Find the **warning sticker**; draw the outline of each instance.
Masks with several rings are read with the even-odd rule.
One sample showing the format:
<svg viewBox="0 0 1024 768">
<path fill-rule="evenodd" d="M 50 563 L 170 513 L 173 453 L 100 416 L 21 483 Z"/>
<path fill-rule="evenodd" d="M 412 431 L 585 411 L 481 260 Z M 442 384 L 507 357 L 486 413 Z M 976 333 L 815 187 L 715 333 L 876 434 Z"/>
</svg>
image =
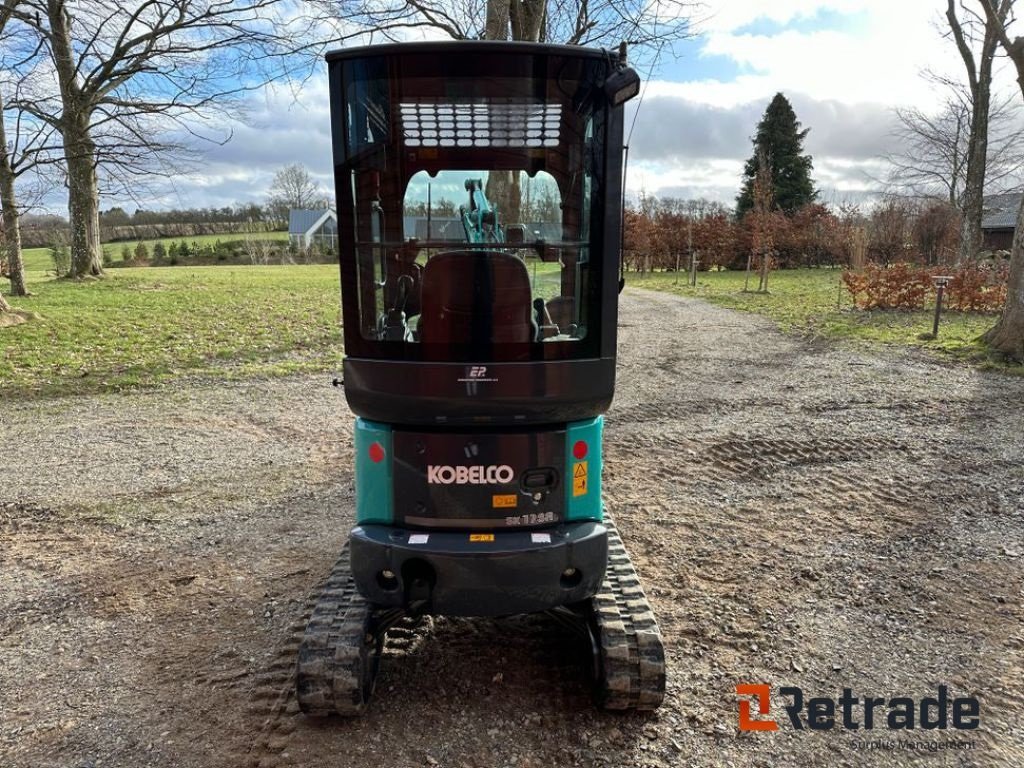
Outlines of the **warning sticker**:
<svg viewBox="0 0 1024 768">
<path fill-rule="evenodd" d="M 477 533 L 473 534 L 470 534 L 469 538 L 470 542 L 494 542 L 495 538 L 494 534 L 490 533 Z"/>
<path fill-rule="evenodd" d="M 531 533 L 531 543 L 544 543 L 551 544 L 551 535 L 548 533 Z"/>
<path fill-rule="evenodd" d="M 496 494 L 492 496 L 492 508 L 515 508 L 517 505 L 517 494 Z"/>
<path fill-rule="evenodd" d="M 587 493 L 588 462 L 584 461 L 574 462 L 573 481 L 573 497 L 584 495 Z"/>
<path fill-rule="evenodd" d="M 409 536 L 408 543 L 411 544 L 426 544 L 429 539 L 429 534 L 413 534 Z"/>
</svg>

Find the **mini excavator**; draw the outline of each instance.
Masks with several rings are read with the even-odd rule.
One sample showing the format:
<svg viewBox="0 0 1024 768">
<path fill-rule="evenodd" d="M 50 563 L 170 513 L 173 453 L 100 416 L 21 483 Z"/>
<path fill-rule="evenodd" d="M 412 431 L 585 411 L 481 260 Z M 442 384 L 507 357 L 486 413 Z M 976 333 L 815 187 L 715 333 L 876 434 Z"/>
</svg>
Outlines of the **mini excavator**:
<svg viewBox="0 0 1024 768">
<path fill-rule="evenodd" d="M 628 554 L 601 498 L 603 416 L 614 395 L 622 217 L 623 105 L 639 92 L 640 79 L 619 52 L 547 44 L 461 41 L 388 44 L 328 53 L 345 351 L 343 388 L 355 418 L 355 526 L 336 565 L 318 595 L 298 653 L 296 684 L 299 707 L 309 715 L 360 715 L 370 701 L 386 634 L 404 620 L 424 615 L 491 616 L 546 612 L 577 629 L 598 706 L 612 710 L 655 710 L 665 695 L 663 639 Z M 431 190 L 470 197 L 442 238 L 435 231 Z M 550 204 L 543 216 L 515 201 L 518 188 L 544 184 Z"/>
</svg>

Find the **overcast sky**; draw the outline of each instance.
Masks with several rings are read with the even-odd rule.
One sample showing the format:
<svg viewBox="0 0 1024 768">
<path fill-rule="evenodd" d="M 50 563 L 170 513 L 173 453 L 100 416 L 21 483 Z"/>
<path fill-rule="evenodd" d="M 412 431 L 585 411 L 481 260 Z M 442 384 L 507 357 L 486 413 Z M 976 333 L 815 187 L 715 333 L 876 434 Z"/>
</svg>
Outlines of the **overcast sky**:
<svg viewBox="0 0 1024 768">
<path fill-rule="evenodd" d="M 653 77 L 647 77 L 642 102 L 634 99 L 625 121 L 628 133 L 639 101 L 639 110 L 631 136 L 628 188 L 661 196 L 706 197 L 732 203 L 737 192 L 743 162 L 751 153 L 751 135 L 770 98 L 779 90 L 789 97 L 803 126 L 811 129 L 805 147 L 814 156 L 814 177 L 826 203 L 861 199 L 870 194 L 884 168 L 877 158 L 887 150 L 894 106 L 934 107 L 941 97 L 921 75 L 922 69 L 957 74 L 962 65 L 951 42 L 942 39 L 943 1 L 939 0 L 709 0 L 698 36 L 663 54 Z M 253 97 L 246 125 L 236 126 L 230 143 L 208 150 L 200 170 L 177 177 L 174 188 L 146 203 L 146 207 L 220 206 L 248 200 L 261 201 L 275 170 L 288 163 L 301 162 L 327 187 L 331 186 L 330 127 L 325 76 L 310 79 L 300 92 L 271 88 Z M 1014 85 L 1006 67 L 999 71 L 997 89 L 1008 89 Z M 131 210 L 135 203 L 107 198 L 103 208 L 120 202 Z"/>
</svg>

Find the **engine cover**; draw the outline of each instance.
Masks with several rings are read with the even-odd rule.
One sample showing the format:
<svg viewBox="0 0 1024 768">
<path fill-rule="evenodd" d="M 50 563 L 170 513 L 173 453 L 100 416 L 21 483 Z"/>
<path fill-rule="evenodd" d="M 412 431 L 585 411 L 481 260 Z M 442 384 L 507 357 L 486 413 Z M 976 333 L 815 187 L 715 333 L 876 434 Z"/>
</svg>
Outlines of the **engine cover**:
<svg viewBox="0 0 1024 768">
<path fill-rule="evenodd" d="M 484 431 L 449 432 L 393 430 L 393 491 L 395 523 L 412 528 L 448 528 L 471 529 L 515 528 L 549 526 L 565 519 L 565 428 L 556 429 L 490 432 Z"/>
</svg>

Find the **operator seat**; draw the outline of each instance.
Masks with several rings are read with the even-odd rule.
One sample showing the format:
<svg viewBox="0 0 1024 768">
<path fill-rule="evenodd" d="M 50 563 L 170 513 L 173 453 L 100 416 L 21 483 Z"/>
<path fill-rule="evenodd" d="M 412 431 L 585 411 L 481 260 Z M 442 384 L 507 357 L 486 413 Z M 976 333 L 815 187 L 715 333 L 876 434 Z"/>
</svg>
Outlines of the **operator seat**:
<svg viewBox="0 0 1024 768">
<path fill-rule="evenodd" d="M 389 278 L 385 286 L 385 304 L 388 309 L 401 309 L 410 318 L 420 313 L 421 309 L 420 289 L 422 280 L 422 266 L 416 263 L 418 249 L 410 246 L 388 256 L 387 270 Z"/>
<path fill-rule="evenodd" d="M 532 317 L 531 288 L 529 274 L 524 262 L 514 255 L 493 251 L 454 251 L 439 254 L 429 260 L 423 269 L 421 293 L 422 307 L 418 326 L 419 342 L 441 344 L 470 344 L 488 346 L 494 343 L 520 343 L 533 341 L 536 337 L 536 326 Z"/>
</svg>

